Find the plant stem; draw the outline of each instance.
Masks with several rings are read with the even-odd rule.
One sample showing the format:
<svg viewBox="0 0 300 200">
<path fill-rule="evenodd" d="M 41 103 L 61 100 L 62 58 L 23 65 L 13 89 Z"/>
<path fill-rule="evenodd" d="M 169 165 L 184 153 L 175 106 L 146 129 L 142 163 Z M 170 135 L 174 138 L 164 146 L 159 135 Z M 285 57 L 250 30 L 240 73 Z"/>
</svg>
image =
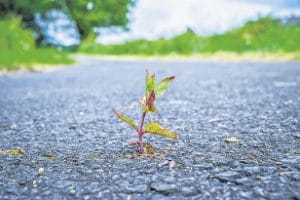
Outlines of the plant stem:
<svg viewBox="0 0 300 200">
<path fill-rule="evenodd" d="M 139 148 L 140 153 L 143 153 L 144 149 L 143 151 L 143 144 L 142 140 L 143 132 L 143 127 L 145 118 L 147 111 L 143 112 L 141 119 L 141 121 L 140 126 L 138 131 L 139 139 L 139 147 L 140 149 Z"/>
</svg>

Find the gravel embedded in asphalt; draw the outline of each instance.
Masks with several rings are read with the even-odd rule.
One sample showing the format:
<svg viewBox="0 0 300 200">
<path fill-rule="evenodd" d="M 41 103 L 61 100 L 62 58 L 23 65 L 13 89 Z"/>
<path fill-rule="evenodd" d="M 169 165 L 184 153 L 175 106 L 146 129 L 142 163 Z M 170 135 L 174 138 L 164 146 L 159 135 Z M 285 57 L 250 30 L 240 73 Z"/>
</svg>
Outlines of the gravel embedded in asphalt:
<svg viewBox="0 0 300 200">
<path fill-rule="evenodd" d="M 26 156 L 0 155 L 0 199 L 125 199 L 129 196 L 133 199 L 238 199 L 300 199 L 300 64 L 296 62 L 243 62 L 157 61 L 116 61 L 91 58 L 81 58 L 81 63 L 76 66 L 43 73 L 23 73 L 0 76 L 0 151 L 19 148 L 26 152 Z M 127 145 L 128 141 L 137 139 L 136 133 L 114 115 L 113 108 L 138 121 L 141 115 L 138 103 L 144 92 L 144 77 L 146 68 L 160 79 L 173 74 L 177 78 L 166 94 L 157 101 L 158 114 L 147 116 L 147 121 L 157 121 L 165 127 L 178 133 L 181 139 L 176 141 L 154 136 L 146 135 L 144 139 L 152 144 L 158 154 L 155 158 L 149 157 L 133 157 L 136 149 Z M 226 142 L 225 138 L 237 138 L 232 142 Z"/>
</svg>

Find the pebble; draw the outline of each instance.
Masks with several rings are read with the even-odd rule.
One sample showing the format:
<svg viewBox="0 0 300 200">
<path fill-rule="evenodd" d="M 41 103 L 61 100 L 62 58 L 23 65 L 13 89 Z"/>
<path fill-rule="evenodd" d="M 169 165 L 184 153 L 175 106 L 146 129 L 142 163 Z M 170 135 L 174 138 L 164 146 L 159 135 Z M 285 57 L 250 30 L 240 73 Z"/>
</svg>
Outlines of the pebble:
<svg viewBox="0 0 300 200">
<path fill-rule="evenodd" d="M 118 175 L 114 175 L 113 177 L 112 175 L 112 180 L 115 181 L 119 179 L 120 177 Z"/>
<path fill-rule="evenodd" d="M 242 185 L 249 185 L 253 183 L 253 181 L 250 181 L 252 180 L 247 177 L 243 177 L 238 179 L 237 180 L 236 178 L 235 183 Z"/>
<path fill-rule="evenodd" d="M 228 172 L 223 172 L 216 175 L 214 176 L 217 178 L 221 181 L 224 182 L 230 181 L 234 181 L 236 178 L 240 177 L 240 174 L 236 172 L 232 171 L 226 171 Z"/>
<path fill-rule="evenodd" d="M 42 167 L 38 169 L 38 174 L 39 176 L 43 176 L 45 171 L 46 170 Z"/>
<path fill-rule="evenodd" d="M 194 196 L 198 194 L 198 191 L 193 187 L 182 187 L 181 190 L 184 196 Z"/>
<path fill-rule="evenodd" d="M 76 192 L 76 190 L 72 187 L 73 188 L 69 189 L 70 194 L 74 195 Z"/>
<path fill-rule="evenodd" d="M 242 198 L 245 199 L 251 199 L 253 197 L 252 192 L 248 192 L 240 191 L 239 193 Z"/>
<path fill-rule="evenodd" d="M 122 180 L 118 182 L 119 187 L 123 188 L 127 188 L 130 183 L 128 183 L 130 182 L 126 180 Z"/>
<path fill-rule="evenodd" d="M 199 170 L 209 170 L 214 168 L 212 167 L 214 167 L 212 163 L 203 163 L 205 164 L 200 164 L 194 165 L 194 169 L 195 168 Z"/>
<path fill-rule="evenodd" d="M 10 125 L 10 129 L 17 129 L 17 125 L 14 123 Z"/>
<path fill-rule="evenodd" d="M 148 185 L 134 185 L 126 188 L 127 192 L 132 193 L 141 193 L 146 192 L 148 187 L 146 186 Z"/>
<path fill-rule="evenodd" d="M 291 176 L 295 181 L 299 181 L 300 183 L 300 172 L 293 172 L 290 174 L 290 178 Z"/>
<path fill-rule="evenodd" d="M 37 194 L 39 192 L 38 189 L 34 188 L 31 190 L 32 195 L 33 194 Z"/>
<path fill-rule="evenodd" d="M 263 188 L 256 187 L 254 190 L 256 194 L 258 194 L 260 196 L 264 196 L 264 192 Z"/>
<path fill-rule="evenodd" d="M 164 177 L 163 181 L 169 183 L 175 183 L 176 182 L 176 178 L 172 176 L 169 176 L 165 178 Z"/>
<path fill-rule="evenodd" d="M 155 182 L 157 183 L 152 183 L 151 185 L 151 189 L 160 193 L 167 195 L 173 194 L 177 192 L 177 186 L 174 184 L 169 184 L 161 182 Z"/>
<path fill-rule="evenodd" d="M 47 190 L 43 192 L 44 197 L 45 196 L 49 196 L 52 192 L 49 190 Z"/>
<path fill-rule="evenodd" d="M 262 171 L 260 167 L 254 166 L 252 167 L 244 167 L 243 170 L 249 174 L 247 175 L 257 174 L 261 172 Z"/>
</svg>

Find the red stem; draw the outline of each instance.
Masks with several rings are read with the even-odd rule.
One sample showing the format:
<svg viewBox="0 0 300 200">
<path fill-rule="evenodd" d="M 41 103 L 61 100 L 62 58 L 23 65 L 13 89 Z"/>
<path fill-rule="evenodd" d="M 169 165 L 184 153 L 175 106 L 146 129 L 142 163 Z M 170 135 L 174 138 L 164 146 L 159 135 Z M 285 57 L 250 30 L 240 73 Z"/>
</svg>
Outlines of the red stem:
<svg viewBox="0 0 300 200">
<path fill-rule="evenodd" d="M 138 131 L 139 139 L 139 146 L 140 150 L 139 148 L 140 153 L 143 153 L 143 144 L 142 140 L 143 132 L 143 127 L 145 118 L 147 111 L 143 112 L 141 119 L 141 121 L 140 126 Z"/>
</svg>

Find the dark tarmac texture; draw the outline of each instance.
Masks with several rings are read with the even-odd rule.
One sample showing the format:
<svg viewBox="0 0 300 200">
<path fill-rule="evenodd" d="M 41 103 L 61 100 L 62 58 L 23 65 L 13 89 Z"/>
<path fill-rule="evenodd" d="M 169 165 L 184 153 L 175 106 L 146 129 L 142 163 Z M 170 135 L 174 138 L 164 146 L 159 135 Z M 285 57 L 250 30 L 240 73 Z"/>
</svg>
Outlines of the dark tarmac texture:
<svg viewBox="0 0 300 200">
<path fill-rule="evenodd" d="M 83 60 L 76 66 L 43 73 L 23 73 L 0 76 L 0 150 L 19 149 L 26 152 L 24 156 L 8 155 L 0 155 L 0 199 L 169 199 L 300 199 L 300 63 L 240 62 L 241 63 L 192 61 L 116 61 L 92 58 Z M 137 138 L 136 133 L 113 114 L 113 108 L 138 121 L 141 115 L 138 102 L 144 96 L 144 80 L 146 68 L 160 79 L 170 75 L 175 75 L 176 79 L 166 94 L 157 101 L 158 114 L 147 116 L 147 122 L 155 121 L 180 135 L 180 140 L 171 140 L 154 135 L 145 135 L 144 140 L 151 143 L 157 152 L 156 157 L 135 157 L 136 148 L 127 145 L 129 141 Z"/>
</svg>

